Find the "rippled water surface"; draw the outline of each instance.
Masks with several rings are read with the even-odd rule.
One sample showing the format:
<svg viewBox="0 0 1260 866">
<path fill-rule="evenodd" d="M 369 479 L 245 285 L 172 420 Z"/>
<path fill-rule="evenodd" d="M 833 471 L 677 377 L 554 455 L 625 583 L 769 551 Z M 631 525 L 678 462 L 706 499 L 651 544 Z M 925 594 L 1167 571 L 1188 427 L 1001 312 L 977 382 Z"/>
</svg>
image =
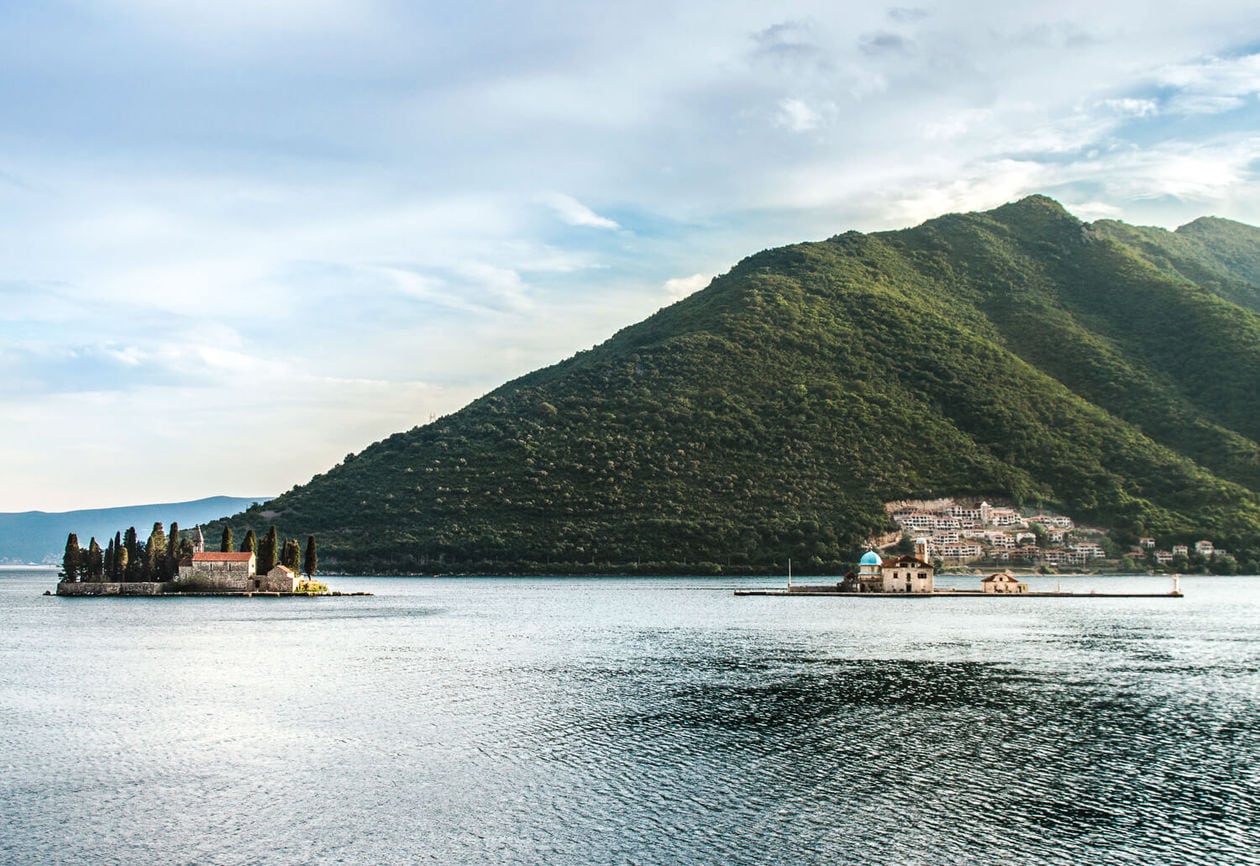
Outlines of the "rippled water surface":
<svg viewBox="0 0 1260 866">
<path fill-rule="evenodd" d="M 56 580 L 51 572 L 0 572 L 0 862 L 8 864 L 504 863 L 941 864 L 1092 863 L 1240 864 L 1260 861 L 1260 578 L 1185 578 L 1186 599 L 953 599 L 735 598 L 735 586 L 774 585 L 771 580 L 537 580 L 329 579 L 340 590 L 371 590 L 373 597 L 313 599 L 62 599 L 40 595 Z M 1166 591 L 1167 579 L 1063 579 L 1064 589 Z"/>
</svg>

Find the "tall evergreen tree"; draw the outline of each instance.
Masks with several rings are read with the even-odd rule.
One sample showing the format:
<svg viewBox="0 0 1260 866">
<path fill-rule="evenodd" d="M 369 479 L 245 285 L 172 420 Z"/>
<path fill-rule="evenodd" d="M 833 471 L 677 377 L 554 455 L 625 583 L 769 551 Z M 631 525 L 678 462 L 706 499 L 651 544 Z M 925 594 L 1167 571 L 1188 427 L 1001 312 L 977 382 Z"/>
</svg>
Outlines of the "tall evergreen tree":
<svg viewBox="0 0 1260 866">
<path fill-rule="evenodd" d="M 284 544 L 281 559 L 281 564 L 288 568 L 296 575 L 300 572 L 302 553 L 300 544 L 297 539 L 287 539 Z"/>
<path fill-rule="evenodd" d="M 168 538 L 167 549 L 164 561 L 164 569 L 163 580 L 171 580 L 177 573 L 180 554 L 180 532 L 178 522 L 172 522 Z"/>
<path fill-rule="evenodd" d="M 224 526 L 221 542 L 220 552 L 233 552 L 234 539 L 232 530 L 230 526 Z"/>
<path fill-rule="evenodd" d="M 259 548 L 257 558 L 257 570 L 259 574 L 266 574 L 272 570 L 278 562 L 278 536 L 276 528 L 273 523 Z"/>
<path fill-rule="evenodd" d="M 313 578 L 316 572 L 318 563 L 316 549 L 316 541 L 314 536 L 308 536 L 305 553 L 303 569 L 308 578 Z"/>
<path fill-rule="evenodd" d="M 123 561 L 124 565 L 124 571 L 122 577 L 123 581 L 134 581 L 141 580 L 144 563 L 142 553 L 142 546 L 138 539 L 138 534 L 134 526 L 127 528 L 124 538 L 124 549 L 127 554 Z"/>
<path fill-rule="evenodd" d="M 63 577 L 66 582 L 75 582 L 79 579 L 81 562 L 81 552 L 76 533 L 69 533 L 66 543 L 63 558 Z"/>
<path fill-rule="evenodd" d="M 164 575 L 167 540 L 162 522 L 155 522 L 145 548 L 146 580 L 164 580 Z"/>
<path fill-rule="evenodd" d="M 257 554 L 258 548 L 256 536 L 252 528 L 247 530 L 245 537 L 241 545 L 240 552 L 251 552 Z"/>
<path fill-rule="evenodd" d="M 114 556 L 112 562 L 112 568 L 110 573 L 112 581 L 121 581 L 126 560 L 122 558 L 123 544 L 121 533 L 116 532 L 113 543 L 114 551 Z"/>
<path fill-rule="evenodd" d="M 113 580 L 115 571 L 115 544 L 113 539 L 109 539 L 104 553 L 103 566 L 103 580 Z"/>
<path fill-rule="evenodd" d="M 99 582 L 103 579 L 103 573 L 104 563 L 102 550 L 95 538 L 91 537 L 86 559 L 86 579 Z"/>
</svg>

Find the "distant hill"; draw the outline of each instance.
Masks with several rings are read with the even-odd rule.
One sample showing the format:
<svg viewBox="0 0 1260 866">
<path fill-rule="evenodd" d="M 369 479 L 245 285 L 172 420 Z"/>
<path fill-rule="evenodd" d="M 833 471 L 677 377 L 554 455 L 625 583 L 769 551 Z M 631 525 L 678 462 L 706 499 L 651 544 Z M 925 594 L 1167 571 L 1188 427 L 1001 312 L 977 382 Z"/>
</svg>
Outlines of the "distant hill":
<svg viewBox="0 0 1260 866">
<path fill-rule="evenodd" d="M 1170 542 L 1209 538 L 1237 553 L 1245 569 L 1260 553 L 1260 230 L 1223 219 L 1200 219 L 1174 232 L 1109 222 L 1083 223 L 1047 197 L 1035 196 L 983 213 L 946 215 L 908 230 L 838 236 L 757 253 L 699 292 L 616 334 L 593 350 L 515 380 L 450 416 L 378 442 L 310 482 L 230 520 L 237 534 L 275 522 L 286 536 L 318 535 L 323 566 L 357 572 L 492 571 L 730 571 L 781 568 L 789 556 L 804 570 L 835 571 L 867 537 L 888 527 L 881 501 L 971 494 L 1051 507 L 1080 521 L 1112 526 L 1118 541 L 1152 534 Z"/>
<path fill-rule="evenodd" d="M 188 529 L 237 512 L 264 499 L 219 496 L 188 502 L 132 506 L 53 513 L 38 512 L 0 513 L 0 564 L 60 563 L 68 533 L 75 532 L 85 547 L 93 535 L 104 548 L 115 533 L 134 525 L 142 538 L 146 538 L 154 522 L 162 522 L 167 529 L 173 521 Z"/>
</svg>

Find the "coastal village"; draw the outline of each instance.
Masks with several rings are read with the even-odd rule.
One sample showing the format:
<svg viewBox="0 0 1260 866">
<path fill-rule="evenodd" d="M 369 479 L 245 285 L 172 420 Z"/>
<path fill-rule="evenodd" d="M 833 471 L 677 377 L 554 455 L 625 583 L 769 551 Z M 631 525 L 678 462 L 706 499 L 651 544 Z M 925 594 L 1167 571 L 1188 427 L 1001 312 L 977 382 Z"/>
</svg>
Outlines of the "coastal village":
<svg viewBox="0 0 1260 866">
<path fill-rule="evenodd" d="M 900 531 L 891 535 L 893 546 L 907 537 L 922 543 L 923 558 L 946 568 L 989 565 L 1051 570 L 1114 567 L 1137 572 L 1150 565 L 1171 567 L 1195 556 L 1207 561 L 1226 561 L 1230 552 L 1216 547 L 1211 539 L 1200 539 L 1191 544 L 1160 545 L 1155 537 L 1144 537 L 1126 550 L 1116 550 L 1104 529 L 1081 526 L 1068 517 L 1042 511 L 1027 515 L 1012 507 L 996 506 L 986 501 L 962 502 L 950 498 L 926 501 L 918 500 L 885 503 L 885 508 Z"/>
<path fill-rule="evenodd" d="M 886 503 L 886 509 L 899 530 L 877 539 L 861 557 L 856 568 L 833 585 L 793 585 L 790 569 L 786 589 L 736 589 L 736 596 L 833 596 L 842 595 L 920 597 L 1003 596 L 1074 597 L 1083 594 L 1059 589 L 1030 591 L 1029 585 L 1005 569 L 982 576 L 975 587 L 936 588 L 937 571 L 944 569 L 973 573 L 986 565 L 1016 563 L 1043 573 L 1053 573 L 1058 566 L 1077 567 L 1110 562 L 1114 566 L 1133 568 L 1136 560 L 1175 563 L 1190 557 L 1190 545 L 1175 545 L 1173 551 L 1158 550 L 1155 538 L 1143 538 L 1121 557 L 1108 557 L 1105 530 L 1077 527 L 1069 517 L 1042 512 L 1026 516 L 1014 508 L 995 506 L 986 501 L 965 504 L 952 499 Z M 1090 592 L 1087 597 L 1182 597 L 1179 574 L 1173 574 L 1171 592 Z M 1229 555 L 1205 539 L 1195 546 L 1195 555 L 1207 559 Z"/>
</svg>

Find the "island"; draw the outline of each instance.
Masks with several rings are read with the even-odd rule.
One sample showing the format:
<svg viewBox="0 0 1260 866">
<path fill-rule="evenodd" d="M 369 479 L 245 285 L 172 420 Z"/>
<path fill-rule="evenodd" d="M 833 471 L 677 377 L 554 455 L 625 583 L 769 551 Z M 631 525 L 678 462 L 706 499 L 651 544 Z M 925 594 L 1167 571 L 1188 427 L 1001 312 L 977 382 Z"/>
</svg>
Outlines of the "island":
<svg viewBox="0 0 1260 866">
<path fill-rule="evenodd" d="M 225 531 L 218 551 L 207 551 L 200 526 L 185 535 L 172 523 L 169 543 L 162 524 L 156 522 L 147 542 L 139 542 L 134 527 L 116 535 L 103 552 L 94 537 L 86 550 L 80 547 L 74 532 L 68 536 L 60 579 L 55 590 L 57 596 L 290 596 L 369 595 L 363 592 L 345 593 L 330 590 L 327 585 L 314 579 L 317 563 L 315 537 L 308 537 L 304 558 L 296 538 L 281 543 L 273 526 L 260 544 L 251 530 L 239 549 L 234 551 L 231 531 Z"/>
<path fill-rule="evenodd" d="M 866 551 L 860 559 L 857 571 L 846 574 L 841 581 L 828 585 L 809 585 L 793 584 L 790 571 L 786 588 L 735 590 L 736 596 L 854 596 L 868 598 L 917 598 L 974 596 L 987 597 L 1159 597 L 1182 598 L 1178 574 L 1173 576 L 1171 592 L 1164 593 L 1075 593 L 1059 591 L 1030 591 L 1027 583 L 1006 572 L 997 572 L 982 578 L 975 589 L 954 588 L 938 590 L 935 586 L 935 567 L 927 560 L 927 539 L 919 539 L 915 545 L 915 553 L 891 557 L 885 560 L 874 549 Z"/>
</svg>

